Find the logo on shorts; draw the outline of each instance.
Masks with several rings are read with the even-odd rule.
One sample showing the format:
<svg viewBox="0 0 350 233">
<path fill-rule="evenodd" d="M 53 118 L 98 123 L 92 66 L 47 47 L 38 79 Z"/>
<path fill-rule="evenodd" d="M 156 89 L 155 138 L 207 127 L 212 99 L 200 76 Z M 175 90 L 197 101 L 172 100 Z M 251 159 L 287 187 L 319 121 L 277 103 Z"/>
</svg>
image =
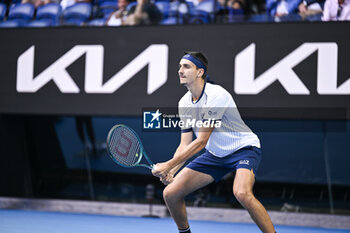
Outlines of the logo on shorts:
<svg viewBox="0 0 350 233">
<path fill-rule="evenodd" d="M 249 165 L 249 160 L 241 160 L 240 159 L 239 164 L 242 164 Z"/>
<path fill-rule="evenodd" d="M 158 108 L 156 112 L 143 112 L 143 128 L 146 129 L 160 129 L 161 127 L 161 117 L 162 113 L 159 112 L 159 110 Z"/>
</svg>

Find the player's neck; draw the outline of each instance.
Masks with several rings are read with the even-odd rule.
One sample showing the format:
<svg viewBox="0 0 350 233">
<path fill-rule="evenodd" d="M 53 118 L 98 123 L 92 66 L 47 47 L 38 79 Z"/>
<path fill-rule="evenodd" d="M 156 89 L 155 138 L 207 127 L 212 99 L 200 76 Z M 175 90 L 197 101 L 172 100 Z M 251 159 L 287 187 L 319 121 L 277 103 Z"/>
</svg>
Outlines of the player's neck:
<svg viewBox="0 0 350 233">
<path fill-rule="evenodd" d="M 205 81 L 201 78 L 201 79 L 194 83 L 192 84 L 194 85 L 187 86 L 188 90 L 191 92 L 192 96 L 192 101 L 197 101 L 200 97 L 202 93 L 204 86 Z"/>
</svg>

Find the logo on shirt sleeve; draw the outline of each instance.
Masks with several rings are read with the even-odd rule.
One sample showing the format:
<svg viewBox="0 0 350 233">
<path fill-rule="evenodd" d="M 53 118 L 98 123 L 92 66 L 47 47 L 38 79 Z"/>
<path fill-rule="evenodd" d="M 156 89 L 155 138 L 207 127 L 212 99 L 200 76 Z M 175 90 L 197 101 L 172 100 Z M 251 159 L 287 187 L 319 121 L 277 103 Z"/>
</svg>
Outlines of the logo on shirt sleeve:
<svg viewBox="0 0 350 233">
<path fill-rule="evenodd" d="M 216 113 L 218 112 L 209 110 L 208 113 L 209 116 L 215 116 L 218 114 Z"/>
</svg>

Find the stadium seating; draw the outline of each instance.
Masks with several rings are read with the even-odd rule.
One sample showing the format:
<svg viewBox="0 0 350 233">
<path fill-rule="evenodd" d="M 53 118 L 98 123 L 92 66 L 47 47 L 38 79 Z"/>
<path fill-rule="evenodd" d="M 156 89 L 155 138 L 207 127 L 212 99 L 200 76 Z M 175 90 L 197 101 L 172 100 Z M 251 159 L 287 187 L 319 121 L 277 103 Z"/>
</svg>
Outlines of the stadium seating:
<svg viewBox="0 0 350 233">
<path fill-rule="evenodd" d="M 54 24 L 53 26 L 53 21 L 52 21 L 48 19 L 43 19 L 41 20 L 35 20 L 31 21 L 27 24 L 24 26 L 29 27 L 48 27 L 55 26 Z"/>
<path fill-rule="evenodd" d="M 213 19 L 212 20 L 211 14 L 205 11 L 197 10 L 196 9 L 193 13 L 192 11 L 189 21 L 190 24 L 206 24 L 211 23 Z"/>
<path fill-rule="evenodd" d="M 84 25 L 85 22 L 87 22 L 91 15 L 92 11 L 92 5 L 89 3 L 84 2 L 80 2 L 66 8 L 63 12 L 63 25 L 71 25 L 80 26 Z"/>
<path fill-rule="evenodd" d="M 156 4 L 156 5 L 161 12 L 164 13 L 168 12 L 170 7 L 170 3 L 165 1 L 159 1 L 154 3 Z"/>
<path fill-rule="evenodd" d="M 99 15 L 100 16 L 104 17 L 104 18 L 108 16 L 113 12 L 117 10 L 117 1 L 113 1 L 110 0 L 102 2 L 98 7 Z"/>
<path fill-rule="evenodd" d="M 170 11 L 175 11 L 179 12 L 179 13 L 184 15 L 186 14 L 190 14 L 194 9 L 194 4 L 192 2 L 180 1 L 175 1 L 170 3 Z"/>
<path fill-rule="evenodd" d="M 42 23 L 33 23 L 39 25 L 49 24 L 50 26 L 54 26 L 59 24 L 59 20 L 61 13 L 61 8 L 60 4 L 56 3 L 51 3 L 41 6 L 37 9 L 36 18 L 37 20 L 45 21 Z"/>
<path fill-rule="evenodd" d="M 248 22 L 272 22 L 274 21 L 274 17 L 271 16 L 267 14 L 255 14 L 257 15 L 252 15 L 248 20 Z"/>
<path fill-rule="evenodd" d="M 12 20 L 8 20 L 0 23 L 0 27 L 3 28 L 21 27 L 24 27 L 26 24 L 26 22 L 22 20 L 14 19 Z"/>
<path fill-rule="evenodd" d="M 162 13 L 163 15 L 163 20 L 159 23 L 162 25 L 166 25 L 183 24 L 187 23 L 191 11 L 193 7 L 193 4 L 188 3 L 184 1 L 178 1 L 168 2 L 162 1 L 158 1 L 155 3 Z"/>
<path fill-rule="evenodd" d="M 0 21 L 1 21 L 5 18 L 6 14 L 7 8 L 6 4 L 2 3 L 0 3 Z"/>
<path fill-rule="evenodd" d="M 170 25 L 183 24 L 184 22 L 183 17 L 181 16 L 175 17 L 177 16 L 173 16 L 166 18 L 161 21 L 160 24 L 163 25 Z"/>
<path fill-rule="evenodd" d="M 11 2 L 10 0 L 11 4 L 19 4 L 23 1 L 21 0 L 11 0 Z M 4 2 L 5 2 L 5 1 L 4 0 Z"/>
<path fill-rule="evenodd" d="M 8 16 L 8 20 L 21 20 L 24 22 L 26 22 L 32 19 L 34 15 L 35 9 L 34 5 L 27 3 L 25 4 L 17 4 L 10 7 Z"/>
<path fill-rule="evenodd" d="M 118 0 L 92 0 L 92 3 L 84 2 L 79 2 L 66 8 L 62 8 L 60 3 L 51 3 L 38 7 L 35 11 L 35 7 L 30 3 L 21 4 L 21 0 L 11 0 L 11 6 L 8 2 L 0 0 L 0 27 L 21 27 L 26 26 L 30 27 L 61 26 L 73 25 L 78 26 L 101 26 L 105 25 L 107 17 L 113 12 L 117 10 L 118 4 Z M 279 17 L 275 17 L 263 12 L 253 14 L 247 13 L 241 9 L 236 10 L 226 6 L 221 6 L 217 0 L 204 0 L 195 5 L 192 1 L 180 0 L 152 0 L 163 14 L 163 18 L 159 24 L 163 25 L 186 24 L 230 23 L 245 22 L 278 22 L 311 21 L 321 21 L 322 13 L 305 17 L 302 17 L 298 14 L 291 14 Z M 137 1 L 131 0 L 126 10 L 127 11 L 137 5 Z"/>
<path fill-rule="evenodd" d="M 212 14 L 216 12 L 217 10 L 218 5 L 217 1 L 213 0 L 205 0 L 201 2 L 195 7 L 195 10 L 198 10 L 207 12 Z"/>
<path fill-rule="evenodd" d="M 104 26 L 106 23 L 106 19 L 104 18 L 98 18 L 90 20 L 87 24 L 87 26 Z"/>
</svg>

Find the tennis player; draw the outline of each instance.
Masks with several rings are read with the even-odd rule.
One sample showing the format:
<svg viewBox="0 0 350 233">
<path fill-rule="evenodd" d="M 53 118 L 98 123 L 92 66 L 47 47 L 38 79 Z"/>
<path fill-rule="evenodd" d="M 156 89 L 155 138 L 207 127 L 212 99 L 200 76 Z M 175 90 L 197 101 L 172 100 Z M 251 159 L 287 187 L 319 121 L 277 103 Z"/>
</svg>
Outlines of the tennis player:
<svg viewBox="0 0 350 233">
<path fill-rule="evenodd" d="M 153 170 L 153 175 L 158 177 L 166 186 L 163 193 L 164 200 L 180 232 L 185 233 L 191 233 L 188 221 L 184 197 L 189 194 L 215 181 L 217 182 L 229 172 L 236 171 L 233 186 L 233 193 L 242 206 L 247 209 L 250 215 L 263 233 L 275 233 L 275 229 L 267 212 L 263 206 L 255 197 L 252 191 L 255 180 L 255 176 L 261 159 L 260 143 L 258 138 L 245 124 L 241 118 L 231 94 L 220 86 L 207 82 L 207 68 L 208 62 L 205 56 L 199 52 L 186 52 L 180 61 L 178 73 L 181 84 L 187 87 L 188 91 L 179 102 L 179 113 L 181 121 L 193 123 L 193 119 L 203 124 L 182 124 L 180 143 L 172 159 L 165 162 L 156 164 L 157 170 Z M 175 176 L 174 176 L 187 160 L 203 149 L 206 148 L 205 152 L 192 161 Z M 215 122 L 215 124 L 204 124 L 205 121 Z M 197 137 L 193 141 L 193 132 Z"/>
</svg>

